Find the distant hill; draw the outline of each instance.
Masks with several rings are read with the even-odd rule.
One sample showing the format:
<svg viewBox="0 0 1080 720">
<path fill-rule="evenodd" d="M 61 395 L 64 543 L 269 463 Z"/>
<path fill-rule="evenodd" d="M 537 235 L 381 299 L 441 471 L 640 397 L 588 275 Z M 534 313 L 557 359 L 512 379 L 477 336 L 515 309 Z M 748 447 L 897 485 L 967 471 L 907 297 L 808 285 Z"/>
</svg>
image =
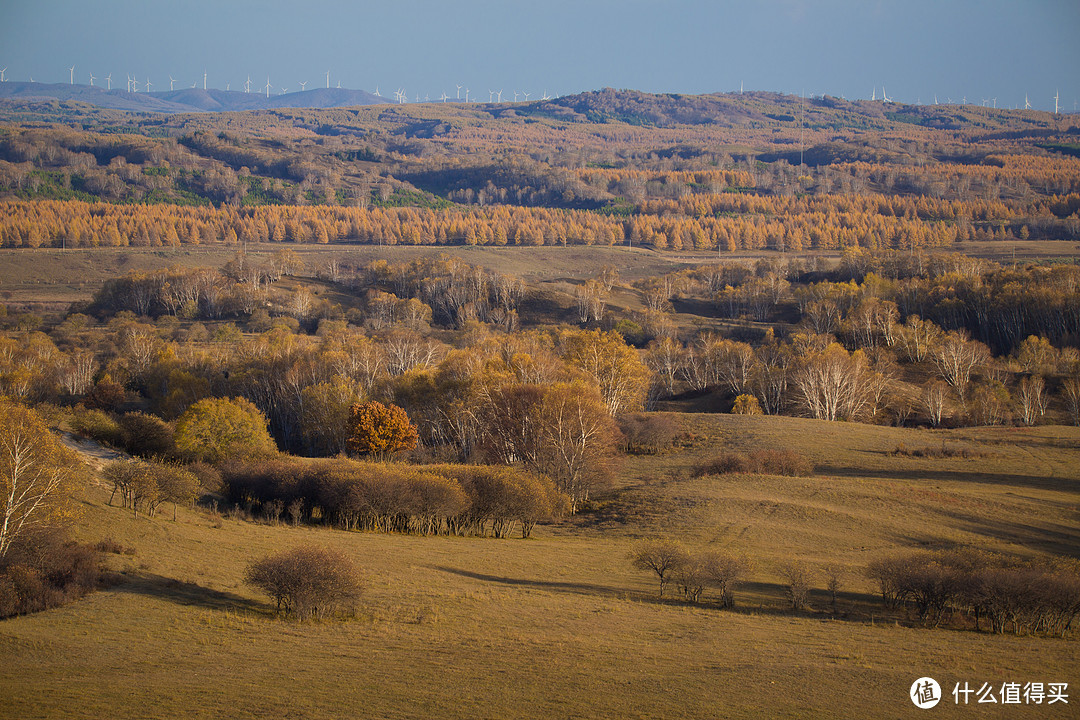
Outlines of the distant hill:
<svg viewBox="0 0 1080 720">
<path fill-rule="evenodd" d="M 334 88 L 325 88 L 267 96 L 261 93 L 192 88 L 146 93 L 134 93 L 121 89 L 107 90 L 103 87 L 64 83 L 0 82 L 0 100 L 26 101 L 47 100 L 83 102 L 101 108 L 136 112 L 165 113 L 216 112 L 262 110 L 286 107 L 334 108 L 386 103 L 385 99 L 364 91 Z"/>
</svg>

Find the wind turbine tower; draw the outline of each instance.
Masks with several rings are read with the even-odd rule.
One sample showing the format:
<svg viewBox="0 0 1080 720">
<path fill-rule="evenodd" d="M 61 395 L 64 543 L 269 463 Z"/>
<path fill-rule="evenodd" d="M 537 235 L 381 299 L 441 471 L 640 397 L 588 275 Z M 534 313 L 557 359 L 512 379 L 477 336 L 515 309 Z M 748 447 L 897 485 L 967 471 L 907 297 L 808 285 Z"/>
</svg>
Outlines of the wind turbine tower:
<svg viewBox="0 0 1080 720">
<path fill-rule="evenodd" d="M 250 75 L 248 75 L 246 81 L 244 85 L 245 90 L 244 91 L 245 93 L 249 93 L 250 91 L 251 82 Z"/>
<path fill-rule="evenodd" d="M 149 78 L 150 77 L 147 77 L 146 82 L 146 92 L 150 93 L 152 85 L 152 84 Z"/>
<path fill-rule="evenodd" d="M 1027 94 L 1025 94 L 1025 102 L 1024 109 L 1027 110 L 1031 108 L 1030 102 Z"/>
<path fill-rule="evenodd" d="M 169 75 L 170 83 L 170 91 L 174 91 L 174 86 L 175 80 L 171 75 Z"/>
<path fill-rule="evenodd" d="M 330 72 L 328 69 L 326 72 L 326 88 L 329 89 L 330 87 L 330 79 L 329 81 Z"/>
<path fill-rule="evenodd" d="M 265 88 L 265 90 L 267 99 L 269 99 L 270 95 L 271 85 L 268 76 Z"/>
<path fill-rule="evenodd" d="M 6 82 L 6 78 L 4 74 L 6 71 L 7 67 L 0 69 L 0 82 Z"/>
<path fill-rule="evenodd" d="M 91 73 L 90 74 L 90 86 L 93 87 L 94 85 L 95 76 Z"/>
<path fill-rule="evenodd" d="M 71 66 L 69 70 L 70 72 L 70 84 L 74 85 L 73 80 L 73 74 L 75 66 L 73 66 L 75 65 Z"/>
<path fill-rule="evenodd" d="M 460 93 L 462 86 L 462 85 L 458 84 L 460 85 L 456 85 L 457 90 L 456 99 L 459 100 L 461 99 Z"/>
<path fill-rule="evenodd" d="M 1054 113 L 1055 115 L 1059 113 L 1059 92 L 1057 89 L 1053 98 L 1055 102 L 1055 109 Z"/>
<path fill-rule="evenodd" d="M 105 79 L 107 80 L 108 90 L 111 91 L 111 74 L 112 76 L 111 72 Z"/>
<path fill-rule="evenodd" d="M 306 88 L 306 85 L 308 81 L 304 81 L 302 82 L 298 82 L 298 83 L 301 87 L 301 92 L 304 92 Z"/>
</svg>

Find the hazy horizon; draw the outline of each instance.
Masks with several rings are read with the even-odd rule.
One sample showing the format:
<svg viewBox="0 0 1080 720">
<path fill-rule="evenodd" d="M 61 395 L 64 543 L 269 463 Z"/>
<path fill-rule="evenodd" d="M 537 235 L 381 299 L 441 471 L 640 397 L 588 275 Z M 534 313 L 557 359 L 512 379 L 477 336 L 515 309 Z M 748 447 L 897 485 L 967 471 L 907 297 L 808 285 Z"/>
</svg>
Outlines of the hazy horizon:
<svg viewBox="0 0 1080 720">
<path fill-rule="evenodd" d="M 865 98 L 883 93 L 900 102 L 994 102 L 1001 107 L 1023 106 L 1026 96 L 1034 109 L 1053 110 L 1055 92 L 1060 93 L 1060 110 L 1073 112 L 1080 97 L 1080 45 L 1074 39 L 1080 27 L 1080 5 L 1064 0 L 1029 2 L 959 0 L 943 4 L 925 0 L 876 2 L 781 0 L 744 4 L 679 1 L 549 0 L 532 4 L 470 0 L 451 4 L 406 0 L 373 6 L 344 2 L 317 2 L 301 8 L 279 0 L 212 3 L 202 0 L 173 4 L 117 0 L 87 4 L 64 0 L 13 3 L 0 11 L 0 62 L 8 81 L 69 82 L 88 84 L 92 72 L 97 86 L 112 72 L 112 88 L 124 88 L 127 75 L 151 79 L 154 91 L 168 90 L 172 75 L 176 89 L 202 84 L 205 71 L 207 88 L 239 90 L 250 75 L 252 92 L 264 89 L 268 77 L 275 94 L 322 87 L 329 86 L 380 92 L 385 98 L 402 87 L 410 100 L 458 96 L 487 101 L 491 91 L 502 91 L 502 101 L 572 93 L 609 87 L 685 93 L 755 90 Z"/>
</svg>

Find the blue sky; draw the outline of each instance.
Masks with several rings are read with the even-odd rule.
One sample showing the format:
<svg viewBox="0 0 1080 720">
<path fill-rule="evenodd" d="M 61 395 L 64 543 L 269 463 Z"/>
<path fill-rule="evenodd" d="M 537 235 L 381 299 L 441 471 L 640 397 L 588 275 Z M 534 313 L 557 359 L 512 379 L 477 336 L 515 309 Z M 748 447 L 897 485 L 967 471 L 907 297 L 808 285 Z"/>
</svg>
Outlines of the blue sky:
<svg viewBox="0 0 1080 720">
<path fill-rule="evenodd" d="M 209 87 L 239 89 L 249 74 L 255 87 L 265 85 L 268 75 L 275 90 L 324 87 L 329 69 L 331 85 L 389 92 L 404 87 L 410 97 L 456 96 L 456 84 L 469 88 L 472 99 L 488 100 L 488 90 L 503 90 L 504 102 L 518 92 L 565 94 L 605 87 L 692 93 L 748 89 L 862 98 L 885 85 L 890 97 L 901 102 L 996 99 L 999 107 L 1022 105 L 1026 93 L 1033 107 L 1052 110 L 1054 92 L 1060 91 L 1062 110 L 1072 110 L 1080 95 L 1080 2 L 1073 0 L 741 0 L 737 2 L 694 0 L 464 0 L 441 2 L 415 0 L 282 2 L 278 0 L 0 0 L 0 66 L 8 79 L 66 83 L 74 63 L 76 83 L 113 74 L 113 87 L 124 87 L 126 74 L 152 79 L 154 90 L 168 90 L 170 74 L 180 87 L 201 81 L 205 69 Z"/>
</svg>

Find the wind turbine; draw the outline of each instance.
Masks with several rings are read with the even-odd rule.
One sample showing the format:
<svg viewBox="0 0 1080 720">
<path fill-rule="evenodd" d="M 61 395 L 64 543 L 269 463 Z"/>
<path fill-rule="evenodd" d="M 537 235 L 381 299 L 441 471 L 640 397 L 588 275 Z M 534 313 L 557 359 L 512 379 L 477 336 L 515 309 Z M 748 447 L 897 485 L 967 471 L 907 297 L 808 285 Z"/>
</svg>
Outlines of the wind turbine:
<svg viewBox="0 0 1080 720">
<path fill-rule="evenodd" d="M 204 69 L 203 80 L 203 87 L 204 91 L 207 90 L 207 74 L 205 70 Z"/>
<path fill-rule="evenodd" d="M 244 85 L 245 91 L 244 89 L 245 94 L 250 92 L 250 88 L 251 82 L 250 75 L 248 75 L 246 81 Z"/>
<path fill-rule="evenodd" d="M 379 91 L 379 87 L 378 84 L 373 94 L 374 96 L 378 97 L 382 97 Z"/>
<path fill-rule="evenodd" d="M 271 85 L 269 79 L 269 77 L 267 77 L 267 82 L 265 88 L 266 96 L 268 100 L 270 96 Z"/>
<path fill-rule="evenodd" d="M 138 86 L 137 77 L 133 76 L 132 81 L 132 91 L 136 93 L 138 92 Z"/>
<path fill-rule="evenodd" d="M 444 92 L 443 92 L 440 98 L 441 102 L 445 103 L 448 97 L 446 93 Z"/>
<path fill-rule="evenodd" d="M 514 93 L 514 102 L 516 103 L 518 100 L 519 92 L 515 90 Z"/>
<path fill-rule="evenodd" d="M 6 76 L 5 78 L 4 74 L 6 71 L 7 67 L 0 69 L 0 82 L 6 82 Z"/>
<path fill-rule="evenodd" d="M 884 85 L 883 86 L 883 102 L 887 103 L 891 103 L 892 101 L 891 99 L 887 97 L 886 89 Z"/>
<path fill-rule="evenodd" d="M 491 103 L 493 102 L 494 92 L 495 91 L 489 90 L 489 103 Z"/>
<path fill-rule="evenodd" d="M 75 67 L 74 65 L 69 69 L 70 71 L 70 84 L 74 85 L 73 80 L 73 72 Z"/>
<path fill-rule="evenodd" d="M 127 78 L 127 92 L 131 92 L 132 83 L 132 79 L 130 75 L 128 75 Z"/>
<path fill-rule="evenodd" d="M 469 100 L 469 88 L 466 87 L 466 92 L 465 103 L 468 104 Z"/>
<path fill-rule="evenodd" d="M 1058 114 L 1059 110 L 1059 90 L 1056 90 L 1055 95 L 1053 98 L 1055 102 L 1055 108 L 1054 115 Z"/>
<path fill-rule="evenodd" d="M 108 90 L 111 91 L 111 74 L 112 76 L 111 72 L 106 78 L 108 86 Z"/>
<path fill-rule="evenodd" d="M 546 90 L 543 93 L 541 100 L 546 101 L 551 99 Z"/>
<path fill-rule="evenodd" d="M 876 86 L 875 86 L 872 91 L 872 95 L 871 102 L 876 101 Z"/>
<path fill-rule="evenodd" d="M 459 84 L 457 85 L 456 86 L 457 90 L 456 99 L 460 101 L 460 92 L 462 87 L 463 86 Z"/>
<path fill-rule="evenodd" d="M 338 89 L 342 89 L 341 82 L 340 80 L 339 80 L 336 87 Z"/>
<path fill-rule="evenodd" d="M 150 93 L 152 85 L 152 84 L 149 78 L 150 77 L 147 77 L 146 82 L 146 92 Z"/>
<path fill-rule="evenodd" d="M 231 83 L 229 82 L 227 82 L 226 89 L 227 92 L 231 90 Z"/>
<path fill-rule="evenodd" d="M 306 88 L 307 81 L 302 81 L 304 82 L 298 82 L 298 83 L 301 87 L 301 92 L 304 92 Z"/>
<path fill-rule="evenodd" d="M 1024 109 L 1027 110 L 1031 108 L 1030 102 L 1027 94 L 1025 94 L 1025 102 Z"/>
<path fill-rule="evenodd" d="M 94 85 L 95 76 L 91 73 L 90 74 L 90 86 L 93 87 Z"/>
<path fill-rule="evenodd" d="M 170 85 L 170 91 L 174 91 L 174 86 L 175 80 L 171 75 L 169 75 Z"/>
<path fill-rule="evenodd" d="M 329 78 L 330 74 L 330 70 L 327 70 L 325 74 L 326 76 L 326 88 L 329 89 L 330 87 L 330 83 Z"/>
<path fill-rule="evenodd" d="M 528 102 L 529 96 L 532 94 L 530 93 L 522 91 L 525 99 L 525 102 Z"/>
</svg>

